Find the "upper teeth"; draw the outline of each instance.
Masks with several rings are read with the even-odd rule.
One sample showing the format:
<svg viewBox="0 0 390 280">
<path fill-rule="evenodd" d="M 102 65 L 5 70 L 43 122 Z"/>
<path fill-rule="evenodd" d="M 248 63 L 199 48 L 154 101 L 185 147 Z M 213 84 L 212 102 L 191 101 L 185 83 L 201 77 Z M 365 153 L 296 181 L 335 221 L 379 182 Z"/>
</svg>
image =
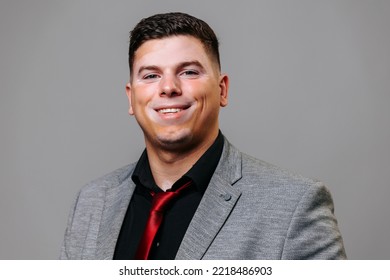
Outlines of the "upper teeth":
<svg viewBox="0 0 390 280">
<path fill-rule="evenodd" d="M 167 108 L 165 109 L 161 109 L 157 111 L 160 113 L 176 113 L 181 111 L 181 109 L 177 108 Z"/>
</svg>

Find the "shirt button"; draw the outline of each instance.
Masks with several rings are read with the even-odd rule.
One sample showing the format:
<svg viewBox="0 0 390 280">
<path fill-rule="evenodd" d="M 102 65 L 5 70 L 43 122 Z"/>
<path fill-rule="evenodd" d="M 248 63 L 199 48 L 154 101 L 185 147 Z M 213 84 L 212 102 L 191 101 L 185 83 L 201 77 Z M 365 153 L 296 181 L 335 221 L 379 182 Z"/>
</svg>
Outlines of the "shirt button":
<svg viewBox="0 0 390 280">
<path fill-rule="evenodd" d="M 158 241 L 156 244 L 156 247 L 159 247 L 160 245 L 160 243 Z"/>
</svg>

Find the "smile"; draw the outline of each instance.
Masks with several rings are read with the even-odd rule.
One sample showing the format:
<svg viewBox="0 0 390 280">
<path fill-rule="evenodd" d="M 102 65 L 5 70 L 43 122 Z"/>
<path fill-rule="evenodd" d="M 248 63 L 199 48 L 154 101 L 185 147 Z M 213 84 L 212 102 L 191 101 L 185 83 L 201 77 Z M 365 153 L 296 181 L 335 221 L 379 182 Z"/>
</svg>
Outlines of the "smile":
<svg viewBox="0 0 390 280">
<path fill-rule="evenodd" d="M 166 109 L 161 109 L 156 112 L 163 114 L 172 113 L 177 113 L 183 110 L 179 108 L 164 108 Z"/>
<path fill-rule="evenodd" d="M 195 103 L 186 102 L 188 103 L 174 104 L 165 104 L 156 106 L 152 109 L 151 118 L 157 123 L 164 126 L 175 125 L 188 121 L 193 115 L 196 108 Z"/>
</svg>

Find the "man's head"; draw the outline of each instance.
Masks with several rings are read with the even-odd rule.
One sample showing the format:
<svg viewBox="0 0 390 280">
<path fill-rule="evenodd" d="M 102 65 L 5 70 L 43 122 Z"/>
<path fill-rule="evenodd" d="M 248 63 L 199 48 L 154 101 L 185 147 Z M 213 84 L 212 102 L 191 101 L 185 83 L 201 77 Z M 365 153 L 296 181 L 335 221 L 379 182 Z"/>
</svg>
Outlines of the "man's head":
<svg viewBox="0 0 390 280">
<path fill-rule="evenodd" d="M 212 144 L 218 134 L 219 126 L 218 116 L 220 107 L 227 106 L 228 84 L 228 75 L 221 74 L 218 55 L 218 42 L 214 33 L 206 23 L 188 15 L 177 13 L 169 13 L 144 19 L 136 26 L 132 33 L 129 55 L 131 70 L 131 76 L 130 81 L 126 86 L 127 95 L 129 100 L 129 113 L 135 117 L 144 133 L 147 149 L 156 153 L 163 150 L 182 155 L 201 150 Z"/>
<path fill-rule="evenodd" d="M 220 69 L 219 42 L 214 32 L 208 24 L 204 21 L 184 13 L 174 12 L 176 13 L 157 14 L 141 20 L 130 33 L 129 58 L 129 62 L 130 74 L 132 75 L 133 66 L 135 53 L 142 44 L 149 40 L 156 39 L 160 39 L 173 36 L 182 35 L 188 35 L 197 38 L 203 45 L 207 53 L 213 58 Z"/>
</svg>

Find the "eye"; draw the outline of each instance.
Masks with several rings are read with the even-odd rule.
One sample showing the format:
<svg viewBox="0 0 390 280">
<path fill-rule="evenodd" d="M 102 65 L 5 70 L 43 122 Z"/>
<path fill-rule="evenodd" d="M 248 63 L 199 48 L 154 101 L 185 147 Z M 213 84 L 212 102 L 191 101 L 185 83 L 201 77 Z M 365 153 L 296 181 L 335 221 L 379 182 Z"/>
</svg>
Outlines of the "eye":
<svg viewBox="0 0 390 280">
<path fill-rule="evenodd" d="M 147 79 L 145 80 L 150 79 L 157 79 L 159 76 L 156 74 L 151 73 L 153 74 L 148 74 L 143 77 L 143 79 Z"/>
<path fill-rule="evenodd" d="M 181 74 L 182 76 L 186 76 L 191 77 L 198 76 L 199 74 L 199 72 L 195 70 L 184 70 Z"/>
</svg>

